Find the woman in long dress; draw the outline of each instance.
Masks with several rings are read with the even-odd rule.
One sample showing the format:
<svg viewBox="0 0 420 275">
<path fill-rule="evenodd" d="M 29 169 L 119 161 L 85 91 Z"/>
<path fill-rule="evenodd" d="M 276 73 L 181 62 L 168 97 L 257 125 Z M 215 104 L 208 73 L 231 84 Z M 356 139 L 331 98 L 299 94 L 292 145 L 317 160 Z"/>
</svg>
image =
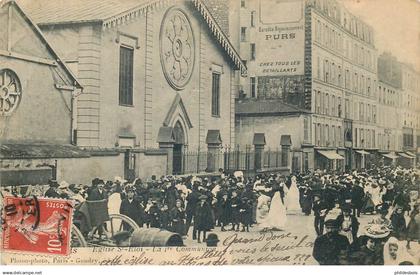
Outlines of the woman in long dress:
<svg viewBox="0 0 420 275">
<path fill-rule="evenodd" d="M 285 206 L 288 214 L 289 213 L 298 213 L 302 210 L 301 209 L 299 202 L 299 191 L 297 187 L 296 178 L 297 177 L 293 176 L 292 175 L 290 188 L 288 189 L 287 196 L 285 196 Z"/>
<path fill-rule="evenodd" d="M 260 225 L 262 228 L 266 229 L 283 230 L 285 226 L 287 220 L 285 204 L 284 206 L 280 193 L 280 191 L 276 191 L 271 201 L 270 208 L 268 214 L 262 221 Z"/>
</svg>

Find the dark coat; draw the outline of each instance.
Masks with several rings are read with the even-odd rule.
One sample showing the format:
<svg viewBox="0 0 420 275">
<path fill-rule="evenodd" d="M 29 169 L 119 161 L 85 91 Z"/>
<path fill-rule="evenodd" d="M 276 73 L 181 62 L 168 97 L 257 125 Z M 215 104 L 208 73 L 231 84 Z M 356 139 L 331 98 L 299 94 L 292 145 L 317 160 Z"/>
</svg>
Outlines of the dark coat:
<svg viewBox="0 0 420 275">
<path fill-rule="evenodd" d="M 94 201 L 108 199 L 108 195 L 106 191 L 104 189 L 101 193 L 97 187 L 93 187 L 95 188 L 92 188 L 88 196 L 87 200 L 92 201 Z"/>
<path fill-rule="evenodd" d="M 162 229 L 169 230 L 170 232 L 171 228 L 171 222 L 170 211 L 168 210 L 162 210 L 159 217 L 159 221 Z"/>
<path fill-rule="evenodd" d="M 363 188 L 357 185 L 355 185 L 352 187 L 351 194 L 351 203 L 353 207 L 360 209 L 363 207 L 363 200 L 365 195 L 364 192 Z"/>
<path fill-rule="evenodd" d="M 307 188 L 302 191 L 302 197 L 301 204 L 302 210 L 305 214 L 309 215 L 311 213 L 312 205 L 312 193 L 310 188 Z"/>
<path fill-rule="evenodd" d="M 373 251 L 369 249 L 365 246 L 363 246 L 360 250 L 350 253 L 349 258 L 349 264 L 356 265 L 383 265 L 384 263 L 382 250 L 375 250 Z"/>
<path fill-rule="evenodd" d="M 160 216 L 160 212 L 161 212 L 158 206 L 157 205 L 153 205 L 149 208 L 148 215 L 148 221 L 150 222 L 150 226 L 154 228 L 159 228 L 160 226 L 160 222 L 159 218 Z"/>
<path fill-rule="evenodd" d="M 45 193 L 45 197 L 52 198 L 60 198 L 60 196 L 56 190 L 54 188 L 50 187 Z"/>
<path fill-rule="evenodd" d="M 196 207 L 199 201 L 199 198 L 201 194 L 196 190 L 194 190 L 187 196 L 186 201 L 187 199 L 186 212 L 187 216 L 192 216 L 194 215 L 196 211 Z"/>
<path fill-rule="evenodd" d="M 404 211 L 406 211 L 410 209 L 409 203 L 410 201 L 409 195 L 408 194 L 400 193 L 399 194 L 395 196 L 395 198 L 393 206 L 398 205 L 402 207 Z"/>
<path fill-rule="evenodd" d="M 313 207 L 314 215 L 319 217 L 319 215 L 320 217 L 323 211 L 324 213 L 324 215 L 323 215 L 325 218 L 325 210 L 327 210 L 329 206 L 328 204 L 321 200 L 313 202 Z"/>
<path fill-rule="evenodd" d="M 231 210 L 230 213 L 230 220 L 231 222 L 236 224 L 240 222 L 240 211 L 239 213 L 241 203 L 240 199 L 238 196 L 234 198 L 231 198 L 230 202 L 230 206 L 229 206 Z"/>
<path fill-rule="evenodd" d="M 252 218 L 252 208 L 253 206 L 251 201 L 249 200 L 242 202 L 240 208 L 240 220 L 243 225 L 248 225 L 252 224 L 253 219 Z"/>
<path fill-rule="evenodd" d="M 138 188 L 140 189 L 136 189 L 136 196 L 143 204 L 143 205 L 147 204 L 147 202 L 149 198 L 150 194 L 149 195 L 149 190 L 142 187 Z"/>
<path fill-rule="evenodd" d="M 196 211 L 194 218 L 194 223 L 198 231 L 207 231 L 213 228 L 213 219 L 212 210 L 210 206 L 206 201 L 202 206 L 200 202 L 197 206 Z"/>
<path fill-rule="evenodd" d="M 176 207 L 175 207 L 171 209 L 170 213 L 171 227 L 171 231 L 177 233 L 181 235 L 181 236 L 185 234 L 185 221 L 184 223 L 185 215 L 185 211 L 182 210 Z"/>
<path fill-rule="evenodd" d="M 363 201 L 363 205 L 362 210 L 365 212 L 371 212 L 375 210 L 375 206 L 372 200 L 372 195 L 370 193 L 366 193 Z"/>
<path fill-rule="evenodd" d="M 407 227 L 407 238 L 411 240 L 420 240 L 420 223 L 419 225 L 420 217 L 420 212 L 418 208 L 415 208 L 410 215 L 410 220 Z"/>
<path fill-rule="evenodd" d="M 166 190 L 165 195 L 165 202 L 168 206 L 169 209 L 171 209 L 175 207 L 176 201 L 179 197 L 178 190 L 173 186 L 171 186 Z"/>
<path fill-rule="evenodd" d="M 339 201 L 340 205 L 346 204 L 346 201 L 349 200 L 351 201 L 352 199 L 352 189 L 350 188 L 343 188 L 339 193 Z"/>
<path fill-rule="evenodd" d="M 405 237 L 407 228 L 406 226 L 406 222 L 403 214 L 400 214 L 393 212 L 390 218 L 393 232 L 394 236 L 398 238 L 402 238 Z"/>
<path fill-rule="evenodd" d="M 395 198 L 396 194 L 395 190 L 393 189 L 388 189 L 384 195 L 383 194 L 382 199 L 385 203 L 386 202 L 390 205 L 392 204 Z"/>
<path fill-rule="evenodd" d="M 230 202 L 228 198 L 225 201 L 222 197 L 218 202 L 219 221 L 224 225 L 227 225 L 230 221 L 231 211 L 230 206 Z"/>
<path fill-rule="evenodd" d="M 341 235 L 337 233 L 329 233 L 319 236 L 315 241 L 313 249 L 313 257 L 317 260 L 320 265 L 335 265 L 339 264 L 340 254 L 346 253 L 350 245 L 347 238 Z"/>
<path fill-rule="evenodd" d="M 122 200 L 120 207 L 120 211 L 119 209 L 120 214 L 125 215 L 134 220 L 139 226 L 143 225 L 144 210 L 142 206 L 140 201 L 138 199 L 134 198 L 131 202 L 126 198 L 127 199 Z"/>
<path fill-rule="evenodd" d="M 354 240 L 357 238 L 357 235 L 359 227 L 359 223 L 357 218 L 353 215 L 351 215 L 351 229 L 353 237 L 353 241 Z M 338 225 L 341 227 L 343 222 L 344 222 L 344 215 L 342 214 L 340 214 L 336 219 Z"/>
</svg>

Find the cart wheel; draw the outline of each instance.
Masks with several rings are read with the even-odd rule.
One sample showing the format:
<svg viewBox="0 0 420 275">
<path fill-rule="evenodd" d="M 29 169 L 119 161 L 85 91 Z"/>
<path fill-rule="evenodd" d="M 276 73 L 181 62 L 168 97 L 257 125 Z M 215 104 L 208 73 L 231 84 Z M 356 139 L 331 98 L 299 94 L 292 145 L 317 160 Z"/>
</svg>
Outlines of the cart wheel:
<svg viewBox="0 0 420 275">
<path fill-rule="evenodd" d="M 87 242 L 79 229 L 76 225 L 72 224 L 71 233 L 71 247 L 88 247 Z"/>
<path fill-rule="evenodd" d="M 91 245 L 108 246 L 117 246 L 116 241 L 114 237 L 117 233 L 122 232 L 127 232 L 131 235 L 135 230 L 140 229 L 136 222 L 127 216 L 120 214 L 109 214 L 109 220 L 104 223 L 101 230 L 102 232 L 101 237 L 97 236 L 98 232 L 98 226 L 91 232 L 92 238 L 88 240 Z"/>
</svg>

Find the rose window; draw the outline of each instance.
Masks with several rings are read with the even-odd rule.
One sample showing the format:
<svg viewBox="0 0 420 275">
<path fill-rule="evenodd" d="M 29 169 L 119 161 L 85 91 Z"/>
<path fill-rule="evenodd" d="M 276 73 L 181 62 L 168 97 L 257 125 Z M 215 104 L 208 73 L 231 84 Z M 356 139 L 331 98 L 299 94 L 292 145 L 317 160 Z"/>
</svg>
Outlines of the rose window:
<svg viewBox="0 0 420 275">
<path fill-rule="evenodd" d="M 18 76 L 12 71 L 8 69 L 2 69 L 0 72 L 0 115 L 10 115 L 17 107 L 20 101 L 22 94 L 21 85 Z"/>
<path fill-rule="evenodd" d="M 175 89 L 180 90 L 188 83 L 193 71 L 195 50 L 194 39 L 192 29 L 189 21 L 185 14 L 179 9 L 174 8 L 168 11 L 165 16 L 162 23 L 160 37 L 160 49 L 161 61 L 164 74 L 169 84 Z"/>
</svg>

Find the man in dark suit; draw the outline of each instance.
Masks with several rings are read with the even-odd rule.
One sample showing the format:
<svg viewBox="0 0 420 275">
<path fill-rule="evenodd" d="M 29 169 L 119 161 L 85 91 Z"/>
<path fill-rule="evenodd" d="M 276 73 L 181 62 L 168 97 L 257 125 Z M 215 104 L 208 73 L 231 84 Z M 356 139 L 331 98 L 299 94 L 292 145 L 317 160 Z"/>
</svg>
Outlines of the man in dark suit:
<svg viewBox="0 0 420 275">
<path fill-rule="evenodd" d="M 59 185 L 57 181 L 52 179 L 50 179 L 49 182 L 49 188 L 45 193 L 45 197 L 52 198 L 60 198 L 60 194 L 57 191 Z"/>
<path fill-rule="evenodd" d="M 321 199 L 321 195 L 316 193 L 312 196 L 314 197 L 313 202 L 313 209 L 315 218 L 314 220 L 314 224 L 315 230 L 318 236 L 322 235 L 323 234 L 324 226 L 324 221 L 326 216 L 328 212 L 328 207 L 326 203 L 322 200 Z"/>
<path fill-rule="evenodd" d="M 104 187 L 105 187 L 105 183 L 102 179 L 96 178 L 92 181 L 92 189 L 91 189 L 87 198 L 87 201 L 96 201 L 108 199 L 108 195 Z M 104 231 L 104 225 L 102 224 L 97 226 L 97 231 L 99 235 L 100 240 L 101 239 Z"/>
<path fill-rule="evenodd" d="M 325 223 L 326 231 L 327 231 L 324 235 L 318 236 L 314 243 L 313 252 L 313 257 L 317 260 L 320 265 L 337 265 L 341 263 L 341 260 L 347 257 L 347 253 L 350 245 L 347 238 L 339 234 L 338 230 L 338 226 L 336 220 L 329 219 Z"/>
<path fill-rule="evenodd" d="M 193 183 L 193 188 L 191 193 L 187 196 L 186 201 L 187 199 L 186 212 L 186 227 L 185 225 L 186 232 L 185 234 L 187 235 L 193 219 L 194 215 L 195 215 L 197 206 L 199 201 L 199 196 L 200 198 L 201 194 L 198 190 L 199 184 L 199 182 L 197 181 Z M 193 226 L 193 230 L 192 239 L 195 240 L 196 238 L 197 232 L 195 222 Z"/>
<path fill-rule="evenodd" d="M 143 216 L 145 216 L 141 214 L 145 211 L 141 205 L 140 201 L 136 198 L 135 197 L 135 191 L 133 186 L 129 185 L 125 189 L 127 196 L 125 199 L 123 199 L 120 206 L 120 211 L 119 209 L 120 214 L 125 215 L 132 219 L 133 220 L 141 227 L 143 227 Z M 124 224 L 124 230 L 127 230 L 127 226 L 128 225 Z"/>
<path fill-rule="evenodd" d="M 363 201 L 365 194 L 363 188 L 355 181 L 352 186 L 351 193 L 351 203 L 353 210 L 353 214 L 358 217 L 360 217 L 360 213 L 363 206 Z"/>
<path fill-rule="evenodd" d="M 92 187 L 92 188 L 87 199 L 88 200 L 90 201 L 103 200 L 108 198 L 108 195 L 104 187 L 105 185 L 104 181 L 101 179 L 99 179 L 95 182 L 97 182 L 97 185 Z"/>
</svg>

